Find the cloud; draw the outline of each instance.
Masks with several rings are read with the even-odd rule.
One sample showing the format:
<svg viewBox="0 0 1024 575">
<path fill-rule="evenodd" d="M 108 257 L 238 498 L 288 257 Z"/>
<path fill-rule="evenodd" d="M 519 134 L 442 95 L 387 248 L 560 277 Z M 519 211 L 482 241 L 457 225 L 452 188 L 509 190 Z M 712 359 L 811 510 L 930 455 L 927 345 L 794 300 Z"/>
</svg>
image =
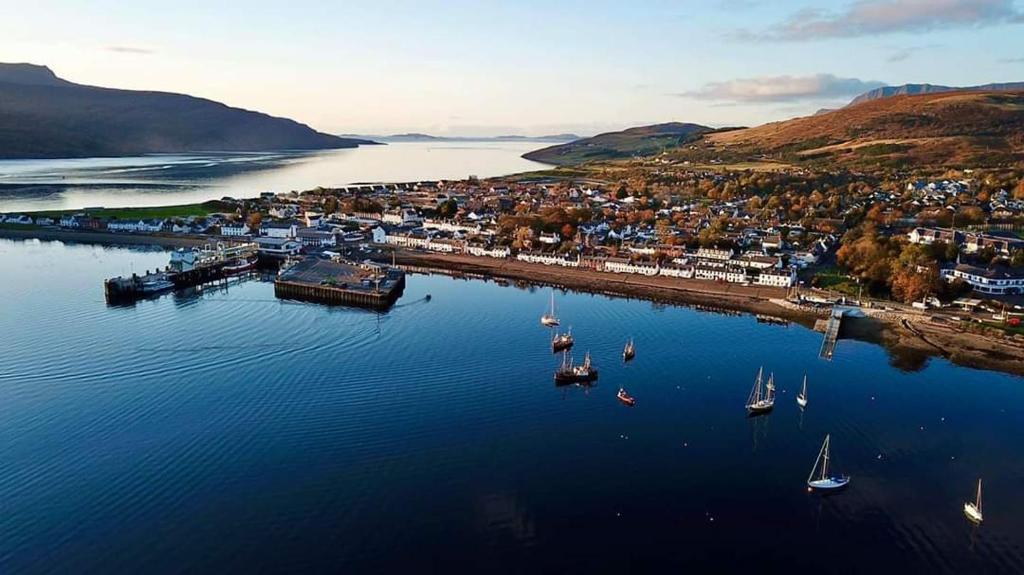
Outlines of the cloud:
<svg viewBox="0 0 1024 575">
<path fill-rule="evenodd" d="M 819 74 L 810 76 L 783 76 L 751 78 L 709 83 L 697 90 L 676 95 L 695 99 L 745 103 L 780 102 L 792 102 L 839 99 L 857 95 L 872 89 L 884 86 L 883 82 L 862 80 L 855 78 L 841 78 L 831 74 Z"/>
<path fill-rule="evenodd" d="M 1015 64 L 1024 63 L 1024 57 L 1019 57 L 1015 58 L 1001 58 L 997 61 L 1000 63 L 1007 64 Z"/>
<path fill-rule="evenodd" d="M 118 45 L 116 46 L 108 46 L 107 50 L 113 52 L 131 54 L 142 54 L 146 55 L 155 53 L 155 51 L 151 49 L 141 47 Z"/>
<path fill-rule="evenodd" d="M 885 48 L 893 52 L 886 58 L 886 62 L 901 62 L 907 60 L 916 53 L 922 51 L 928 51 L 943 48 L 943 44 L 932 44 L 896 47 L 890 46 Z"/>
<path fill-rule="evenodd" d="M 1024 22 L 1024 14 L 1017 10 L 1013 0 L 857 0 L 839 12 L 827 12 L 817 9 L 805 9 L 796 13 L 786 20 L 760 33 L 743 30 L 736 33 L 736 37 L 747 40 L 788 41 L 802 41 L 819 39 L 868 36 L 902 32 L 911 33 L 927 32 L 940 29 L 980 27 Z"/>
</svg>

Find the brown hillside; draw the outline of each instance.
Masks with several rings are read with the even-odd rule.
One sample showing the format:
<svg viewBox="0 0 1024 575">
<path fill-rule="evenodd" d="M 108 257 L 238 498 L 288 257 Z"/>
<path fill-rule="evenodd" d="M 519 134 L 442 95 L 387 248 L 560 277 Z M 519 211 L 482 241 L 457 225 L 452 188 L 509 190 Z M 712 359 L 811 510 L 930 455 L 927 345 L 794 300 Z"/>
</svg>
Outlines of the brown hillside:
<svg viewBox="0 0 1024 575">
<path fill-rule="evenodd" d="M 900 96 L 873 100 L 822 114 L 733 131 L 711 134 L 705 138 L 710 144 L 735 152 L 762 155 L 797 162 L 833 162 L 862 165 L 991 165 L 1024 160 L 1024 92 L 977 91 Z"/>
</svg>

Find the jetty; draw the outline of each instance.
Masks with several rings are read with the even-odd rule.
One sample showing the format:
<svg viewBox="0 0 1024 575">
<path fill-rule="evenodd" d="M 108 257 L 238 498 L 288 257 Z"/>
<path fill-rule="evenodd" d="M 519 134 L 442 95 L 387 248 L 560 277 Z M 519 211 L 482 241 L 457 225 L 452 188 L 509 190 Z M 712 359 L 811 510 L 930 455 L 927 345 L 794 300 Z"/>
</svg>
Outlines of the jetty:
<svg viewBox="0 0 1024 575">
<path fill-rule="evenodd" d="M 309 256 L 281 270 L 275 282 L 275 296 L 279 298 L 335 305 L 348 305 L 383 310 L 389 308 L 401 295 L 405 286 L 405 273 L 398 268 L 367 262 L 357 263 L 334 258 L 329 259 L 318 256 Z"/>
<path fill-rule="evenodd" d="M 207 283 L 224 279 L 228 276 L 250 269 L 255 263 L 257 255 L 257 243 L 248 243 L 205 245 L 201 248 L 186 249 L 181 247 L 171 253 L 169 265 L 165 269 L 123 277 L 110 278 L 104 281 L 104 293 L 108 303 L 118 303 L 129 302 L 166 291 L 198 286 Z"/>
<path fill-rule="evenodd" d="M 832 359 L 837 342 L 842 320 L 845 314 L 845 310 L 838 307 L 834 307 L 830 315 L 825 328 L 824 337 L 819 353 L 819 357 L 828 360 Z"/>
</svg>

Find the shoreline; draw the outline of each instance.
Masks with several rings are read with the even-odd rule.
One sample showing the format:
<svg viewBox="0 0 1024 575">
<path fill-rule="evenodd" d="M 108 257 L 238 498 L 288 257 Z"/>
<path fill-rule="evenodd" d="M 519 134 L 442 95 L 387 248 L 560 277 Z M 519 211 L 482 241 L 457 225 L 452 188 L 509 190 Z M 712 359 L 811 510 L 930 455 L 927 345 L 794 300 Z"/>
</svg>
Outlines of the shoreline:
<svg viewBox="0 0 1024 575">
<path fill-rule="evenodd" d="M 827 309 L 802 308 L 785 301 L 787 289 L 767 286 L 747 286 L 703 280 L 622 274 L 549 266 L 510 259 L 497 259 L 457 254 L 444 254 L 400 249 L 395 251 L 395 262 L 399 265 L 425 268 L 425 270 L 554 286 L 565 289 L 700 308 L 714 308 L 785 319 L 813 330 L 817 320 L 827 315 Z M 954 324 L 933 322 L 929 314 L 914 310 L 869 310 L 868 316 L 844 323 L 840 339 L 852 338 L 882 345 L 893 355 L 900 354 L 916 355 L 922 358 L 942 357 L 957 365 L 1024 376 L 1024 338 L 997 338 L 964 331 Z M 127 246 L 195 247 L 223 240 L 206 236 L 127 234 L 92 231 L 74 231 L 51 228 L 13 229 L 0 227 L 0 238 Z M 390 263 L 390 257 L 383 254 L 378 256 L 381 263 Z"/>
<path fill-rule="evenodd" d="M 675 304 L 717 307 L 736 311 L 768 315 L 812 326 L 818 314 L 809 311 L 780 306 L 775 301 L 785 298 L 786 292 L 784 288 L 745 286 L 734 284 L 720 284 L 703 280 L 622 274 L 549 266 L 509 259 L 503 260 L 465 255 L 426 253 L 398 249 L 395 253 L 395 263 L 401 266 L 414 266 L 471 275 L 555 286 L 567 289 Z"/>
<path fill-rule="evenodd" d="M 118 233 L 95 231 L 75 231 L 52 228 L 38 228 L 24 229 L 0 228 L 0 239 L 23 240 L 35 239 L 43 241 L 58 241 L 72 243 L 79 243 L 128 246 L 135 245 L 151 246 L 155 245 L 168 248 L 191 247 L 197 247 L 219 241 L 207 236 L 181 235 L 166 236 L 162 235 Z"/>
<path fill-rule="evenodd" d="M 397 265 L 420 267 L 453 273 L 555 286 L 567 289 L 695 307 L 704 306 L 785 319 L 813 330 L 817 320 L 828 315 L 828 310 L 803 309 L 785 301 L 786 288 L 745 286 L 690 279 L 644 276 L 555 267 L 515 260 L 500 260 L 482 257 L 397 250 L 394 258 Z M 855 339 L 881 345 L 902 365 L 910 369 L 920 369 L 927 361 L 914 362 L 915 357 L 923 360 L 939 356 L 959 366 L 1024 376 L 1024 341 L 1017 339 L 1000 339 L 963 331 L 931 321 L 929 315 L 919 312 L 874 310 L 864 318 L 849 318 L 844 322 L 840 339 Z"/>
</svg>

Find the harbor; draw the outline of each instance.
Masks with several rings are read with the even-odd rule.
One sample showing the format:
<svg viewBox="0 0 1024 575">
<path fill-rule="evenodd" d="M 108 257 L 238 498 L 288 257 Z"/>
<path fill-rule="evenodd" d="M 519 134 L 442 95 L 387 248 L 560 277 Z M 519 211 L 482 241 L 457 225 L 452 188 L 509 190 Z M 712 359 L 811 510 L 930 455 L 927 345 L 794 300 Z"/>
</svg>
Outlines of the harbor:
<svg viewBox="0 0 1024 575">
<path fill-rule="evenodd" d="M 304 571 L 308 546 L 337 549 L 353 572 L 414 572 L 422 541 L 436 542 L 441 555 L 475 562 L 498 550 L 516 567 L 542 560 L 556 572 L 569 565 L 627 571 L 633 561 L 607 549 L 619 544 L 664 567 L 715 573 L 724 555 L 753 570 L 769 555 L 775 568 L 788 563 L 777 550 L 803 548 L 801 568 L 825 572 L 858 559 L 868 570 L 941 573 L 1012 573 L 1024 566 L 1024 510 L 1014 484 L 1023 471 L 1013 438 L 1024 432 L 1020 377 L 962 368 L 938 357 L 908 369 L 908 360 L 864 340 L 841 339 L 831 362 L 818 357 L 822 334 L 802 325 L 761 323 L 752 315 L 719 313 L 591 293 L 555 290 L 556 328 L 543 328 L 539 319 L 551 310 L 551 288 L 408 273 L 402 297 L 386 314 L 277 298 L 270 274 L 215 290 L 180 290 L 124 307 L 103 304 L 102 280 L 128 270 L 167 266 L 169 251 L 0 240 L 0 251 L 18 280 L 0 285 L 4 297 L 22 302 L 0 315 L 0 329 L 17 334 L 0 357 L 4 415 L 0 422 L 10 472 L 0 484 L 6 506 L 0 539 L 54 552 L 15 554 L 12 572 L 144 572 L 178 549 L 196 558 L 186 569 L 229 572 L 245 554 L 285 571 Z M 576 366 L 590 353 L 597 381 L 555 387 L 553 380 L 563 355 L 552 353 L 551 338 L 572 328 Z M 765 381 L 774 373 L 774 408 L 770 414 L 748 418 L 743 407 L 762 364 Z M 808 482 L 850 477 L 846 490 L 830 498 L 807 492 Z M 147 532 L 158 524 L 167 536 L 156 541 L 110 534 Z M 968 502 L 984 514 L 981 525 L 965 516 Z M 625 345 L 633 338 L 635 358 L 624 362 Z M 808 403 L 797 403 L 806 373 Z M 827 470 L 822 452 L 825 436 L 830 436 Z M 326 567 L 336 556 L 317 555 Z"/>
</svg>

